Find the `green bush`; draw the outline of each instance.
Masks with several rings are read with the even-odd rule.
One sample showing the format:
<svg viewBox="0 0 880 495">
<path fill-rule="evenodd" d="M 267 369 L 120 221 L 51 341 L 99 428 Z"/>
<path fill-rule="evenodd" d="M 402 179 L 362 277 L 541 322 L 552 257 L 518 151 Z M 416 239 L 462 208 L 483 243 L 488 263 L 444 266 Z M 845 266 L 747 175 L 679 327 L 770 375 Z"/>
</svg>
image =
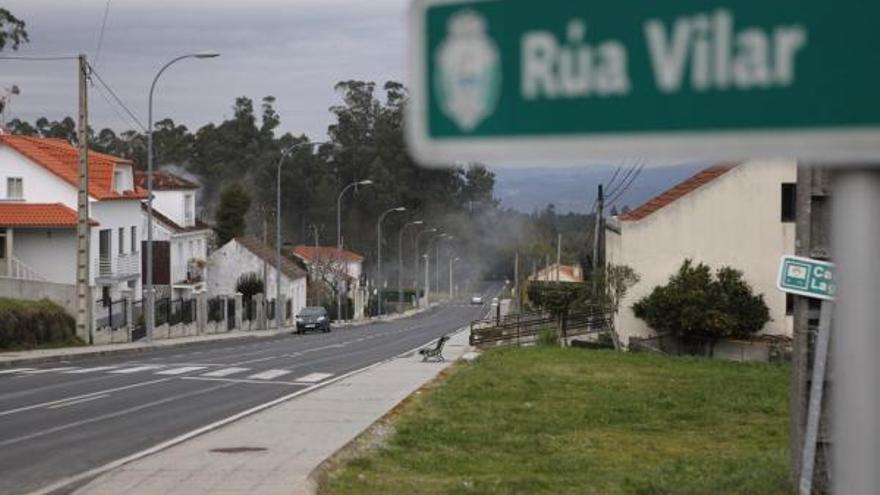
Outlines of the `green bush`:
<svg viewBox="0 0 880 495">
<path fill-rule="evenodd" d="M 55 345 L 78 345 L 83 343 L 75 336 L 75 320 L 58 305 L 48 300 L 34 301 L 0 298 L 0 349 L 8 349 L 31 348 Z"/>
<path fill-rule="evenodd" d="M 650 294 L 633 305 L 634 314 L 642 319 L 658 333 L 678 337 L 695 352 L 702 351 L 712 355 L 715 343 L 721 338 L 745 338 L 758 331 L 770 320 L 769 311 L 761 295 L 754 295 L 751 288 L 742 278 L 742 272 L 729 267 L 719 268 L 714 275 L 709 267 L 701 263 L 694 265 L 691 260 L 685 260 L 677 273 L 670 278 L 667 285 L 655 287 Z"/>
<path fill-rule="evenodd" d="M 551 327 L 541 329 L 538 334 L 537 341 L 537 345 L 548 346 L 559 346 L 559 338 L 558 333 L 556 329 Z"/>
</svg>

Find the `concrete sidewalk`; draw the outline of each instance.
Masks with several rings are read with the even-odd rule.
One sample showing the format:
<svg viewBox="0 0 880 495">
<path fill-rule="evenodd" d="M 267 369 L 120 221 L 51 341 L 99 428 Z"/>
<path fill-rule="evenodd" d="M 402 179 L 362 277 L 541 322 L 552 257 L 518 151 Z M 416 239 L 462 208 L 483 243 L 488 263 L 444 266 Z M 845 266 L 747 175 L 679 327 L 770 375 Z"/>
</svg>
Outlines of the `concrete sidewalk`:
<svg viewBox="0 0 880 495">
<path fill-rule="evenodd" d="M 243 338 L 263 338 L 286 334 L 293 331 L 294 327 L 286 327 L 279 330 L 275 329 L 247 331 L 233 331 L 222 333 L 164 339 L 147 342 L 143 341 L 124 343 L 28 350 L 0 352 L 0 368 L 24 365 L 46 363 L 95 357 L 113 354 L 135 353 L 157 349 Z M 437 306 L 436 302 L 428 307 L 411 310 L 401 313 L 355 321 L 345 321 L 333 324 L 333 328 L 345 328 L 361 326 L 378 322 L 392 321 L 402 318 L 412 317 Z"/>
<path fill-rule="evenodd" d="M 356 437 L 407 397 L 468 351 L 468 332 L 462 331 L 452 336 L 445 349 L 446 362 L 424 363 L 416 352 L 410 352 L 342 378 L 335 382 L 147 457 L 129 463 L 105 473 L 74 493 L 96 495 L 124 493 L 134 495 L 158 494 L 179 495 L 222 494 L 309 494 L 314 490 L 308 479 L 310 473 L 325 460 Z M 217 452 L 217 449 L 232 449 L 226 453 Z"/>
</svg>

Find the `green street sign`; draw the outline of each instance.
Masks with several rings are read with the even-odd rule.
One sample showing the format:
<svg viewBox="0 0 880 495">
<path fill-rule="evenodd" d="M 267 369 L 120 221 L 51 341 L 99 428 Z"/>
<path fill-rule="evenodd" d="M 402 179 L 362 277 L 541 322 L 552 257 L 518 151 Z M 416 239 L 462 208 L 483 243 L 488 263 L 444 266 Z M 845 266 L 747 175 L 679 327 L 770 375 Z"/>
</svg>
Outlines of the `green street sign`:
<svg viewBox="0 0 880 495">
<path fill-rule="evenodd" d="M 836 287 L 833 276 L 834 264 L 807 258 L 786 255 L 781 258 L 780 267 L 777 283 L 777 287 L 781 291 L 819 299 L 834 300 Z"/>
<path fill-rule="evenodd" d="M 471 160 L 514 162 L 582 162 L 638 157 L 665 159 L 777 157 L 782 156 L 830 161 L 876 161 L 880 156 L 880 34 L 880 2 L 873 0 L 771 0 L 739 2 L 708 0 L 586 2 L 561 0 L 414 0 L 410 14 L 410 100 L 407 124 L 408 141 L 417 159 L 429 163 Z"/>
</svg>

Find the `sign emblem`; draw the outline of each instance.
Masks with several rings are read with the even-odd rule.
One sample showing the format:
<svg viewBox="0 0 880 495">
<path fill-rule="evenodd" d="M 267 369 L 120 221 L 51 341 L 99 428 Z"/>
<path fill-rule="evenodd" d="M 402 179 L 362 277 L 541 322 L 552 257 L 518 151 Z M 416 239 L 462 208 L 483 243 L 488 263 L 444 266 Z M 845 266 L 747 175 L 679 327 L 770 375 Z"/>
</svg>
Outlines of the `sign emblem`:
<svg viewBox="0 0 880 495">
<path fill-rule="evenodd" d="M 494 112 L 498 103 L 501 85 L 501 67 L 499 53 L 496 45 L 486 32 L 486 21 L 481 15 L 471 10 L 466 10 L 450 17 L 447 26 L 447 36 L 438 46 L 435 55 L 436 64 L 434 81 L 436 98 L 443 113 L 457 125 L 462 132 L 470 132 Z"/>
</svg>

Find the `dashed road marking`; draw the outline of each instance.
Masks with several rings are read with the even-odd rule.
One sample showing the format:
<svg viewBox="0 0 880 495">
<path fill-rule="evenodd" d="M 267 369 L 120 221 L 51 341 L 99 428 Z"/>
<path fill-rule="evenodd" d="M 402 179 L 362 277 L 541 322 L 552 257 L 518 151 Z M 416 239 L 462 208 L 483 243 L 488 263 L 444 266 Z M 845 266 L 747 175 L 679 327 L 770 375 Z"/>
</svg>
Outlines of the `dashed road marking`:
<svg viewBox="0 0 880 495">
<path fill-rule="evenodd" d="M 91 401 L 108 397 L 111 395 L 107 394 L 104 394 L 102 395 L 97 395 L 89 397 L 82 398 L 77 400 L 70 401 L 48 407 L 48 409 L 58 409 Z"/>
<path fill-rule="evenodd" d="M 243 372 L 251 370 L 249 368 L 231 367 L 213 371 L 199 375 L 206 377 L 214 377 L 216 378 L 221 377 L 225 377 L 234 374 Z"/>
<path fill-rule="evenodd" d="M 315 372 L 317 373 L 312 373 L 299 378 L 295 380 L 296 382 L 311 383 L 316 383 L 321 381 L 332 376 L 332 373 L 325 373 Z"/>
<path fill-rule="evenodd" d="M 272 369 L 259 373 L 248 376 L 247 378 L 251 379 L 264 380 L 271 380 L 278 377 L 291 373 L 291 370 L 277 369 Z"/>
<path fill-rule="evenodd" d="M 78 369 L 78 367 L 61 367 L 57 368 L 36 369 L 29 371 L 24 371 L 21 373 L 30 375 L 35 374 L 39 374 L 53 372 L 57 372 L 71 370 Z"/>
<path fill-rule="evenodd" d="M 158 365 L 144 365 L 142 366 L 138 366 L 131 368 L 127 368 L 109 371 L 109 373 L 126 374 L 134 373 L 162 368 L 164 366 Z"/>
<path fill-rule="evenodd" d="M 78 374 L 89 373 L 93 372 L 106 371 L 118 368 L 120 366 L 97 366 L 99 367 L 94 367 L 77 369 L 73 370 L 63 371 L 63 373 L 68 374 Z"/>
<path fill-rule="evenodd" d="M 184 367 L 176 368 L 160 371 L 155 374 L 162 375 L 179 375 L 201 370 L 206 369 L 206 367 L 200 366 L 186 366 Z"/>
<path fill-rule="evenodd" d="M 33 368 L 16 368 L 12 369 L 0 370 L 0 374 L 8 374 L 19 373 L 33 370 Z"/>
</svg>

